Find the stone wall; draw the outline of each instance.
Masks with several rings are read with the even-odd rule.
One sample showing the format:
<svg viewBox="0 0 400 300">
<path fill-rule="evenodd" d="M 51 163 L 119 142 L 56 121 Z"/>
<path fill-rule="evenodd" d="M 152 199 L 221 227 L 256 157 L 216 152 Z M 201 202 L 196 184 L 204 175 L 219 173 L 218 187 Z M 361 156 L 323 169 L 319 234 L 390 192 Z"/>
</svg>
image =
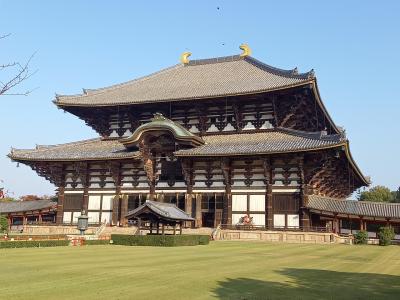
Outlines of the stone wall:
<svg viewBox="0 0 400 300">
<path fill-rule="evenodd" d="M 23 234 L 40 235 L 62 234 L 68 235 L 71 234 L 78 234 L 80 233 L 76 226 L 46 226 L 42 225 L 38 226 L 32 225 L 24 225 L 23 228 Z M 99 227 L 89 227 L 85 232 L 85 234 L 94 234 L 96 230 Z"/>
<path fill-rule="evenodd" d="M 255 241 L 280 242 L 293 243 L 307 243 L 320 244 L 339 243 L 341 242 L 338 236 L 332 233 L 308 232 L 284 231 L 251 231 L 229 230 L 221 230 L 215 239 L 222 240 L 232 240 Z"/>
</svg>

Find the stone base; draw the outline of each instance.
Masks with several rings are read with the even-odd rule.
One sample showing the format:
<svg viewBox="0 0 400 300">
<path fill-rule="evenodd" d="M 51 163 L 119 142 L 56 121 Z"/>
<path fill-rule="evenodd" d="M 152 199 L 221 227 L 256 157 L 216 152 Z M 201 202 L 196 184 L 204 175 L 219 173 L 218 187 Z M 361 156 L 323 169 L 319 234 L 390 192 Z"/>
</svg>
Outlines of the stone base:
<svg viewBox="0 0 400 300">
<path fill-rule="evenodd" d="M 221 230 L 216 239 L 221 240 L 232 240 L 255 241 L 277 242 L 296 243 L 305 243 L 322 244 L 339 243 L 341 242 L 339 238 L 336 234 L 331 233 L 309 232 L 283 231 L 252 231 L 230 230 Z"/>
</svg>

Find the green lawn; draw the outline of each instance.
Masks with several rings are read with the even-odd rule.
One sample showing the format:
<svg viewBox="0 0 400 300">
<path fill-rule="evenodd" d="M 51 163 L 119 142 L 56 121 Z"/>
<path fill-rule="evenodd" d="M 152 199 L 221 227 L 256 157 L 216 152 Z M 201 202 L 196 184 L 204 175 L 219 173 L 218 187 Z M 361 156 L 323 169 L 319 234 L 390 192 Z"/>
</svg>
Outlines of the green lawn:
<svg viewBox="0 0 400 300">
<path fill-rule="evenodd" d="M 400 299 L 400 246 L 382 247 L 374 246 L 316 245 L 281 244 L 250 242 L 214 242 L 207 246 L 181 247 L 132 247 L 111 245 L 78 247 L 66 247 L 31 249 L 0 249 L 0 299 L 194 299 Z"/>
</svg>

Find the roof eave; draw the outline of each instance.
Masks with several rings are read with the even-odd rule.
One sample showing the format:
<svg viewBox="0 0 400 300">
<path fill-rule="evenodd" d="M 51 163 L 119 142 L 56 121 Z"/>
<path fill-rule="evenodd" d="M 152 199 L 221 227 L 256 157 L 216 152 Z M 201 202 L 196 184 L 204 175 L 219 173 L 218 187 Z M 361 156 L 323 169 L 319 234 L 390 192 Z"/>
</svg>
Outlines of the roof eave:
<svg viewBox="0 0 400 300">
<path fill-rule="evenodd" d="M 312 84 L 312 89 L 313 91 L 318 104 L 325 115 L 330 124 L 337 134 L 340 134 L 341 132 L 334 122 L 327 110 L 322 100 L 319 90 L 316 77 L 313 77 L 311 84 Z"/>
<path fill-rule="evenodd" d="M 87 108 L 104 107 L 127 106 L 134 105 L 150 104 L 159 103 L 164 103 L 184 101 L 192 101 L 199 100 L 216 99 L 230 97 L 251 95 L 255 95 L 259 94 L 268 93 L 304 86 L 312 84 L 315 78 L 311 76 L 311 78 L 301 82 L 270 89 L 265 89 L 259 90 L 240 93 L 230 93 L 218 95 L 211 95 L 200 97 L 194 97 L 176 98 L 157 100 L 148 100 L 137 102 L 127 102 L 99 104 L 73 103 L 62 103 L 58 100 L 56 103 L 57 107 L 65 110 L 69 107 L 85 107 Z"/>
</svg>

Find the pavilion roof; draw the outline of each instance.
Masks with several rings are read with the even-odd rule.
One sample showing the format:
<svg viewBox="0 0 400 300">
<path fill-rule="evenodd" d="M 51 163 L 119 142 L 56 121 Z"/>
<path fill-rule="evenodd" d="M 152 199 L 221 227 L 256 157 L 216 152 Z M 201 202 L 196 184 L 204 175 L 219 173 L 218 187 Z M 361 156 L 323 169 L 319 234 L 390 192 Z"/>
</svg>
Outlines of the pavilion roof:
<svg viewBox="0 0 400 300">
<path fill-rule="evenodd" d="M 289 88 L 306 84 L 313 81 L 314 77 L 313 71 L 299 74 L 296 69 L 290 70 L 283 70 L 268 65 L 250 56 L 234 55 L 209 59 L 193 60 L 185 64 L 179 64 L 141 78 L 99 89 L 84 89 L 83 94 L 75 95 L 57 95 L 55 102 L 58 107 L 78 106 L 89 107 L 123 105 L 202 99 L 259 93 Z"/>
<path fill-rule="evenodd" d="M 20 212 L 35 211 L 39 210 L 56 208 L 57 204 L 56 202 L 49 200 L 34 200 L 30 201 L 18 201 L 4 202 L 0 202 L 0 214 L 3 213 L 15 213 Z"/>
<path fill-rule="evenodd" d="M 185 212 L 177 207 L 175 204 L 158 202 L 154 201 L 147 200 L 146 202 L 137 208 L 127 213 L 126 218 L 131 219 L 129 218 L 134 218 L 141 215 L 145 211 L 149 210 L 160 218 L 163 219 L 175 221 L 194 221 L 195 219 L 191 217 Z"/>
<path fill-rule="evenodd" d="M 136 129 L 130 137 L 122 139 L 121 143 L 128 147 L 133 146 L 137 146 L 143 135 L 148 132 L 153 132 L 166 131 L 172 134 L 175 140 L 179 142 L 196 146 L 204 144 L 204 142 L 202 138 L 192 133 L 185 128 L 181 125 L 165 117 L 161 113 L 156 113 L 150 122 L 143 124 Z"/>
<path fill-rule="evenodd" d="M 310 195 L 306 207 L 319 211 L 323 211 L 331 213 L 343 214 L 348 215 L 365 216 L 372 217 L 393 218 L 400 219 L 400 203 L 389 203 L 375 202 L 363 201 L 347 200 L 339 199 L 316 195 Z"/>
</svg>

